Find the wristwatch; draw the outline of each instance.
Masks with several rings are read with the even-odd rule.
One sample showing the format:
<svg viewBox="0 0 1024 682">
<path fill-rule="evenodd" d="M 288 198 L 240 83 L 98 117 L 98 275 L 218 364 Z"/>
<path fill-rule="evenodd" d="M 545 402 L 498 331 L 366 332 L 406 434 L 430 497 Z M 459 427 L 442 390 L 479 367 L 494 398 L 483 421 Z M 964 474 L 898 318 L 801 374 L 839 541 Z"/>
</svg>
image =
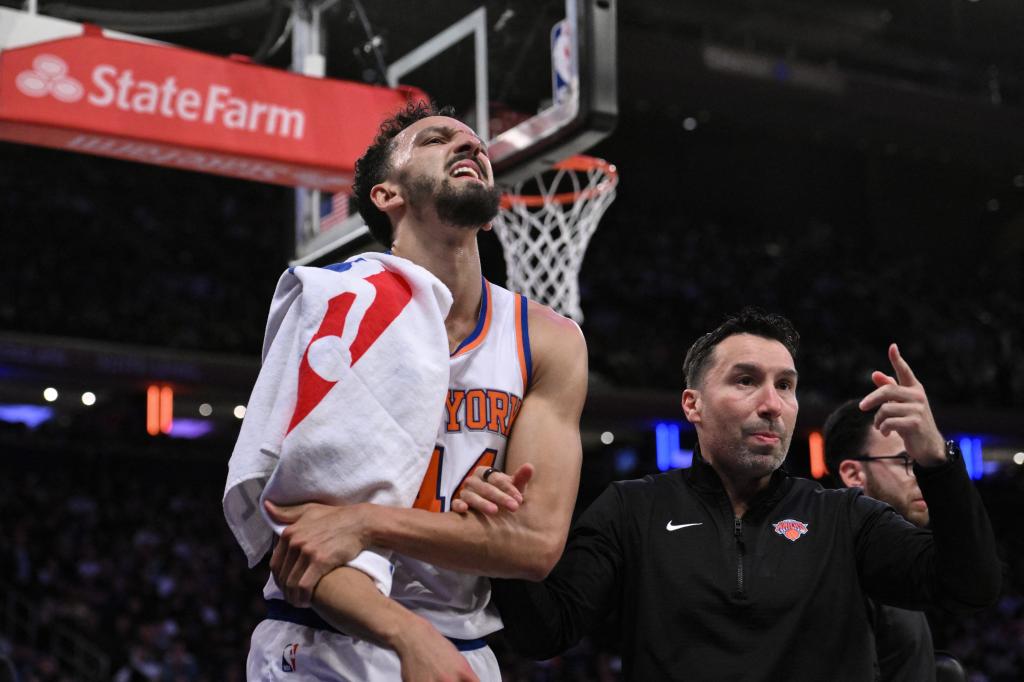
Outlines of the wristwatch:
<svg viewBox="0 0 1024 682">
<path fill-rule="evenodd" d="M 962 459 L 962 453 L 960 448 L 956 441 L 951 439 L 945 441 L 945 452 L 947 459 L 950 463 L 956 463 Z"/>
<path fill-rule="evenodd" d="M 960 448 L 956 441 L 952 440 L 946 440 L 943 449 L 946 459 L 941 462 L 925 465 L 915 462 L 914 466 L 915 474 L 934 469 L 943 469 L 949 466 L 954 465 L 962 459 L 962 453 Z"/>
</svg>

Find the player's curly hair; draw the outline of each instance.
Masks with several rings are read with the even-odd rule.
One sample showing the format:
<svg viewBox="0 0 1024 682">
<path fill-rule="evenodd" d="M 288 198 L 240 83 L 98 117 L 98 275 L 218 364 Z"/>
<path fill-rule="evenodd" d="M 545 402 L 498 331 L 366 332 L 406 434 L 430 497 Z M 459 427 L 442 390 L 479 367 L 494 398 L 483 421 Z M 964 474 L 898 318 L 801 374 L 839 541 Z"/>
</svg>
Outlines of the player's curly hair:
<svg viewBox="0 0 1024 682">
<path fill-rule="evenodd" d="M 780 315 L 766 312 L 754 307 L 745 307 L 740 313 L 729 316 L 715 329 L 697 339 L 687 352 L 683 365 L 686 388 L 699 388 L 703 380 L 705 372 L 710 365 L 714 348 L 725 339 L 733 335 L 746 333 L 778 341 L 783 344 L 795 361 L 799 345 L 800 336 L 788 319 Z"/>
<path fill-rule="evenodd" d="M 387 215 L 379 210 L 373 203 L 370 197 L 371 188 L 387 179 L 391 172 L 390 159 L 394 138 L 403 130 L 417 121 L 432 116 L 454 116 L 454 108 L 447 106 L 439 108 L 433 103 L 417 99 L 412 101 L 381 123 L 377 136 L 360 159 L 356 161 L 353 191 L 357 208 L 375 239 L 388 248 L 393 242 L 393 227 Z"/>
</svg>

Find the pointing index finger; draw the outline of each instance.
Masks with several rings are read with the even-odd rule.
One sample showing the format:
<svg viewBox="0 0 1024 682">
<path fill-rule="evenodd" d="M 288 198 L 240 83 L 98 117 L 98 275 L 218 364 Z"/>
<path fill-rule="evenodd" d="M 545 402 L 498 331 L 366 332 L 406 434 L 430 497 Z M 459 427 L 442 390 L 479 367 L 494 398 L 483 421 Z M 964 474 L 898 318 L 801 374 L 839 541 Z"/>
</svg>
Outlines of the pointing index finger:
<svg viewBox="0 0 1024 682">
<path fill-rule="evenodd" d="M 896 343 L 892 343 L 889 348 L 889 359 L 895 371 L 898 381 L 901 386 L 912 386 L 918 383 L 915 375 L 907 362 L 902 356 Z"/>
</svg>

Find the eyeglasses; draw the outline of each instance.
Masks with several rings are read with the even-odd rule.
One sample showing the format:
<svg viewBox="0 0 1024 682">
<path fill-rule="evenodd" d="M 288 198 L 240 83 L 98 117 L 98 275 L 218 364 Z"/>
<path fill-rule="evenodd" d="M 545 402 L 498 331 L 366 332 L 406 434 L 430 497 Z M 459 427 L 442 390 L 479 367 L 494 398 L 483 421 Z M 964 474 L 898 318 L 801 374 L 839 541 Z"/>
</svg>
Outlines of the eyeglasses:
<svg viewBox="0 0 1024 682">
<path fill-rule="evenodd" d="M 914 460 L 908 456 L 906 452 L 894 455 L 886 456 L 861 456 L 844 458 L 849 460 L 868 462 L 886 460 L 900 460 L 902 463 L 908 476 L 913 474 L 913 466 Z"/>
</svg>

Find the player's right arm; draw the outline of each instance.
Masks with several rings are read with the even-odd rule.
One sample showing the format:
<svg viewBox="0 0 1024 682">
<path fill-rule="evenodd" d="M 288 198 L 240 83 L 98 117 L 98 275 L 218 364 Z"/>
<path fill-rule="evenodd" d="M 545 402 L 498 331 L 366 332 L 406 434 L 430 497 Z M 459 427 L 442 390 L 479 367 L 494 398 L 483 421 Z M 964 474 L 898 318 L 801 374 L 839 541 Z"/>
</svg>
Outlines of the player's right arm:
<svg viewBox="0 0 1024 682">
<path fill-rule="evenodd" d="M 334 570 L 322 578 L 313 595 L 313 608 L 325 620 L 340 631 L 395 650 L 400 658 L 403 682 L 477 682 L 477 678 L 463 655 L 425 619 L 409 611 L 395 601 L 385 596 L 378 590 L 369 576 L 359 570 L 345 566 Z"/>
</svg>

